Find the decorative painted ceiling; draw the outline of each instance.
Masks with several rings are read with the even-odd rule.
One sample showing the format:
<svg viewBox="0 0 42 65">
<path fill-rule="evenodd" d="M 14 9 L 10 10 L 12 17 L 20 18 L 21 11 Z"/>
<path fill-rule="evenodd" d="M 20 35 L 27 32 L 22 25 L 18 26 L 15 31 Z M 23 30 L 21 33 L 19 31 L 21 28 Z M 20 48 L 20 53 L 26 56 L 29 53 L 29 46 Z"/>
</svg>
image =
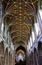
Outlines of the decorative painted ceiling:
<svg viewBox="0 0 42 65">
<path fill-rule="evenodd" d="M 8 25 L 7 31 L 8 29 L 10 32 L 13 43 L 16 44 L 14 43 L 24 42 L 24 44 L 27 44 L 29 38 L 31 33 L 32 27 L 33 29 L 33 24 L 34 24 L 37 12 L 38 1 L 36 0 L 3 0 L 3 4 L 2 2 L 4 9 L 5 13 L 10 13 L 6 15 L 5 19 Z"/>
</svg>

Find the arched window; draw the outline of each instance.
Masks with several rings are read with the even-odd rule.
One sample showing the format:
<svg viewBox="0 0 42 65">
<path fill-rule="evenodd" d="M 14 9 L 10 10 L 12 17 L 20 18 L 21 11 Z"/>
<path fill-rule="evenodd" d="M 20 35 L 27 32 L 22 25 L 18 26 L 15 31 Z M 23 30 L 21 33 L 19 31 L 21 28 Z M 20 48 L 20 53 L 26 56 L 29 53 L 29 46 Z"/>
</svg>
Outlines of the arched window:
<svg viewBox="0 0 42 65">
<path fill-rule="evenodd" d="M 2 23 L 1 31 L 3 32 L 4 27 L 4 23 Z"/>
<path fill-rule="evenodd" d="M 29 40 L 28 45 L 28 51 L 29 51 L 31 47 L 30 42 Z"/>
<path fill-rule="evenodd" d="M 41 33 L 40 28 L 38 23 L 35 23 L 34 26 L 35 31 L 37 38 Z"/>
<path fill-rule="evenodd" d="M 35 34 L 33 30 L 32 31 L 32 40 L 33 44 L 35 40 Z"/>
<path fill-rule="evenodd" d="M 42 20 L 42 10 L 39 10 L 40 16 Z"/>
<path fill-rule="evenodd" d="M 32 47 L 32 37 L 30 37 L 30 47 Z"/>
</svg>

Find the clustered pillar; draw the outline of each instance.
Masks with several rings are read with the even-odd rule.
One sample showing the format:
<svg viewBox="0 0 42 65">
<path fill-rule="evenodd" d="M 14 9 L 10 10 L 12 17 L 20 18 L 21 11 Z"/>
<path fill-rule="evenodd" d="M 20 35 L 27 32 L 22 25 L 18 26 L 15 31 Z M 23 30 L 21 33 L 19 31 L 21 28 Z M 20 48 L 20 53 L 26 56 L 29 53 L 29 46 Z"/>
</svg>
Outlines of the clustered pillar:
<svg viewBox="0 0 42 65">
<path fill-rule="evenodd" d="M 33 48 L 35 49 L 28 55 L 27 60 L 27 65 L 42 65 L 42 42 L 38 42 L 38 47 L 37 48 Z M 29 64 L 28 62 L 29 60 Z"/>
<path fill-rule="evenodd" d="M 4 45 L 2 41 L 0 44 L 0 65 L 15 65 L 15 62 L 14 51 L 13 54 L 8 51 L 8 48 L 6 48 L 5 50 Z"/>
</svg>

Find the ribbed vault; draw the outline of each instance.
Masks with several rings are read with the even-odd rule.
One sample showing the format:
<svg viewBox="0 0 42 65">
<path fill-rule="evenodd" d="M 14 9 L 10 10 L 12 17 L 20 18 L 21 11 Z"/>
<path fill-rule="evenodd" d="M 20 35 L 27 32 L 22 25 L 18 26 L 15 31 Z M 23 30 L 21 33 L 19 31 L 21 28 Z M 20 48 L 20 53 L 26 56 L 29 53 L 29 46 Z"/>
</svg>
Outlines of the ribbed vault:
<svg viewBox="0 0 42 65">
<path fill-rule="evenodd" d="M 35 18 L 36 18 L 37 10 L 37 2 L 39 1 L 35 0 L 3 0 L 3 8 L 5 5 L 5 9 L 4 7 L 6 13 L 10 13 L 8 14 L 4 17 L 5 22 L 7 22 L 7 32 L 9 29 L 11 37 L 13 42 L 13 44 L 18 43 L 20 41 L 22 41 L 26 43 L 26 45 L 30 36 L 31 32 L 34 22 Z"/>
</svg>

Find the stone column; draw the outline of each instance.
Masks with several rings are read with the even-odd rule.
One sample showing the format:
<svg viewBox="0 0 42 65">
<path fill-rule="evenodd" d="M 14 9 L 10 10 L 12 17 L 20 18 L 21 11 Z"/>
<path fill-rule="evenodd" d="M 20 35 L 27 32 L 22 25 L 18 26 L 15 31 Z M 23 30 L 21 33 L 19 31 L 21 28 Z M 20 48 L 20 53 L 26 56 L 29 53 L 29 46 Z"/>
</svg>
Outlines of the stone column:
<svg viewBox="0 0 42 65">
<path fill-rule="evenodd" d="M 4 65 L 5 63 L 4 52 L 4 45 L 2 41 L 0 44 L 0 65 Z"/>
<path fill-rule="evenodd" d="M 12 63 L 11 65 L 15 65 L 15 55 L 13 51 L 12 57 L 12 61 L 11 59 Z"/>
<path fill-rule="evenodd" d="M 5 65 L 8 65 L 8 49 L 6 49 L 5 54 Z"/>
</svg>

